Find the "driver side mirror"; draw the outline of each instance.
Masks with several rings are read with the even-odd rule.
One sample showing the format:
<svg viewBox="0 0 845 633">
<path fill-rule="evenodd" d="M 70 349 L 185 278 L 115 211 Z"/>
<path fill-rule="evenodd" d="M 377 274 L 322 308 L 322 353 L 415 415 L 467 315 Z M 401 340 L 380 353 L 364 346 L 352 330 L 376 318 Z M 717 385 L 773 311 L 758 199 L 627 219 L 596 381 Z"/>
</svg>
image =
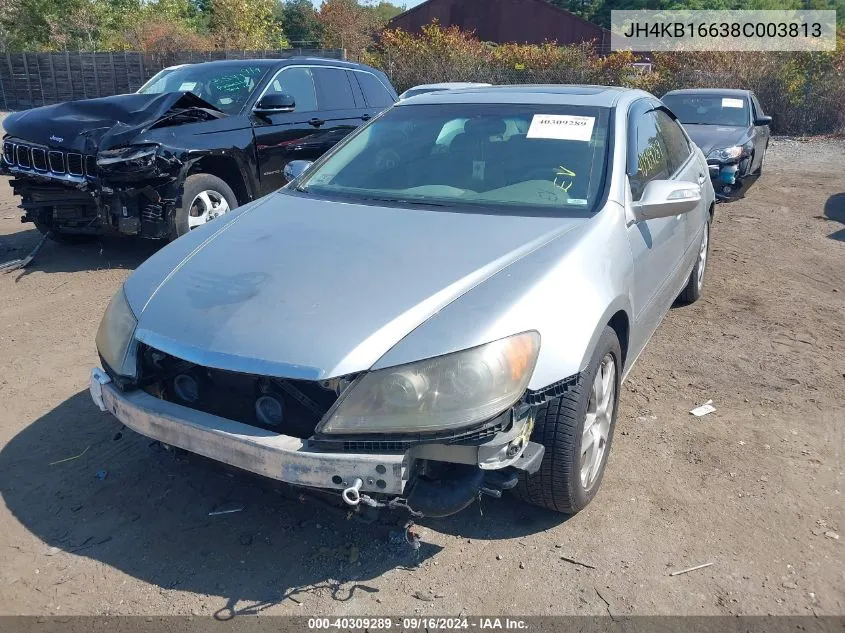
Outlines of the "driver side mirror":
<svg viewBox="0 0 845 633">
<path fill-rule="evenodd" d="M 652 180 L 646 184 L 640 200 L 633 203 L 633 210 L 637 221 L 641 221 L 678 215 L 692 211 L 701 203 L 701 186 L 692 183 L 667 180 Z"/>
<path fill-rule="evenodd" d="M 272 93 L 264 95 L 254 107 L 254 111 L 259 114 L 284 113 L 294 112 L 295 108 L 295 100 L 291 95 L 284 93 Z"/>
<path fill-rule="evenodd" d="M 761 126 L 770 125 L 772 122 L 772 117 L 767 115 L 762 115 L 757 117 L 754 121 L 754 126 Z"/>
</svg>

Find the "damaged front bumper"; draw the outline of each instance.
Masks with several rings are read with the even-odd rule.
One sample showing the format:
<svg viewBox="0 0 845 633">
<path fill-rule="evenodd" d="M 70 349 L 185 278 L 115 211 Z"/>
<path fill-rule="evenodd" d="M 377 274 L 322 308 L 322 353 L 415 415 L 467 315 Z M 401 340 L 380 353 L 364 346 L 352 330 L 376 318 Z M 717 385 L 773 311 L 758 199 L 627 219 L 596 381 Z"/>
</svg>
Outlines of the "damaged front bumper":
<svg viewBox="0 0 845 633">
<path fill-rule="evenodd" d="M 129 162 L 98 167 L 96 155 L 61 151 L 38 146 L 19 139 L 6 137 L 3 142 L 3 156 L 0 172 L 11 177 L 10 183 L 14 194 L 21 198 L 20 208 L 25 212 L 20 221 L 34 223 L 41 229 L 66 234 L 90 234 L 115 233 L 155 239 L 167 238 L 172 232 L 173 216 L 183 181 L 182 163 L 165 152 L 159 152 L 143 165 Z"/>
<path fill-rule="evenodd" d="M 721 161 L 714 159 L 707 159 L 708 164 L 709 174 L 717 199 L 724 200 L 732 198 L 742 187 L 745 179 L 749 176 L 750 162 L 750 158 L 746 156 L 741 158 L 725 161 Z"/>
<path fill-rule="evenodd" d="M 122 391 L 102 369 L 96 368 L 91 371 L 90 390 L 93 401 L 103 411 L 111 413 L 126 426 L 147 437 L 266 477 L 299 486 L 341 491 L 343 500 L 350 505 L 357 505 L 363 492 L 390 497 L 407 496 L 409 506 L 428 516 L 446 516 L 466 507 L 482 492 L 496 496 L 516 483 L 516 471 L 537 472 L 544 453 L 543 446 L 529 441 L 533 420 L 527 415 L 484 440 L 465 444 L 423 443 L 402 446 L 393 451 L 382 448 L 375 452 L 354 451 L 355 443 L 327 449 L 312 439 L 302 439 L 228 419 L 161 399 L 141 389 Z M 453 468 L 439 485 L 429 476 L 431 463 Z"/>
</svg>

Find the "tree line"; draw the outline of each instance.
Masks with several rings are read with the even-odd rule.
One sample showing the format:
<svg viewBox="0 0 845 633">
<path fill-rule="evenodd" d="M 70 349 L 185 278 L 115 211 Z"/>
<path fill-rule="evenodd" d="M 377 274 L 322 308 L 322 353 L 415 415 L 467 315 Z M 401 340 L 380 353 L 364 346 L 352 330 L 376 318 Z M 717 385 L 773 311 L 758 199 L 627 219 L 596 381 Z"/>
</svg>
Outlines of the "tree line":
<svg viewBox="0 0 845 633">
<path fill-rule="evenodd" d="M 291 47 L 316 48 L 345 48 L 350 58 L 359 59 L 374 43 L 387 22 L 406 8 L 386 0 L 325 0 L 317 7 L 309 0 L 0 0 L 0 51 L 60 51 L 65 50 L 118 51 L 122 50 L 155 51 L 232 49 L 261 50 Z M 548 0 L 553 4 L 608 28 L 612 9 L 836 9 L 840 25 L 845 18 L 845 0 Z"/>
<path fill-rule="evenodd" d="M 0 0 L 0 51 L 55 51 L 70 50 L 119 51 L 123 50 L 156 51 L 233 49 L 262 50 L 292 47 L 315 48 L 345 48 L 353 55 L 360 55 L 389 20 L 405 9 L 385 0 L 324 0 L 317 9 L 309 0 Z"/>
</svg>

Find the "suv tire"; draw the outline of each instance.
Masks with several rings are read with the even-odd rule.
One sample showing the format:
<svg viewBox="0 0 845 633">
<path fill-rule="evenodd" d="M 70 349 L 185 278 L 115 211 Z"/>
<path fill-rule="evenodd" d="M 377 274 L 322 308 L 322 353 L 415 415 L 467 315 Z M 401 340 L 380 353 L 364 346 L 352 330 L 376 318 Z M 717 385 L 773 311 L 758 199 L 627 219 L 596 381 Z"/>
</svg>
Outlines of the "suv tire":
<svg viewBox="0 0 845 633">
<path fill-rule="evenodd" d="M 238 206 L 237 198 L 229 185 L 221 179 L 213 175 L 204 173 L 195 173 L 188 176 L 184 184 L 182 196 L 182 205 L 175 210 L 170 238 L 172 240 L 187 233 L 193 228 L 201 225 L 214 218 L 224 214 Z"/>
</svg>

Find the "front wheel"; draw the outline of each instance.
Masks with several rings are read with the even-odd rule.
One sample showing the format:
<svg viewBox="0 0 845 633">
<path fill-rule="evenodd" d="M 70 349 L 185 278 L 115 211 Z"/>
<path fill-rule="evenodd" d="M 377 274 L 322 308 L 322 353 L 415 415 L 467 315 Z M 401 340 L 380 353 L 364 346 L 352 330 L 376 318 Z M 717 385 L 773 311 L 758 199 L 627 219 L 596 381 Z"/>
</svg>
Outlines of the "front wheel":
<svg viewBox="0 0 845 633">
<path fill-rule="evenodd" d="M 171 231 L 171 239 L 175 239 L 237 207 L 237 198 L 229 185 L 221 179 L 210 174 L 196 173 L 188 176 L 184 185 L 182 197 L 182 205 L 175 210 L 174 225 Z"/>
<path fill-rule="evenodd" d="M 610 450 L 616 419 L 622 369 L 621 350 L 618 338 L 614 330 L 608 326 L 603 331 L 587 369 L 580 374 L 575 384 L 564 394 L 541 406 L 536 414 L 532 440 L 543 444 L 545 452 L 539 471 L 532 475 L 521 475 L 519 483 L 513 491 L 518 498 L 533 504 L 567 514 L 574 514 L 583 509 L 592 499 L 600 487 Z"/>
</svg>

